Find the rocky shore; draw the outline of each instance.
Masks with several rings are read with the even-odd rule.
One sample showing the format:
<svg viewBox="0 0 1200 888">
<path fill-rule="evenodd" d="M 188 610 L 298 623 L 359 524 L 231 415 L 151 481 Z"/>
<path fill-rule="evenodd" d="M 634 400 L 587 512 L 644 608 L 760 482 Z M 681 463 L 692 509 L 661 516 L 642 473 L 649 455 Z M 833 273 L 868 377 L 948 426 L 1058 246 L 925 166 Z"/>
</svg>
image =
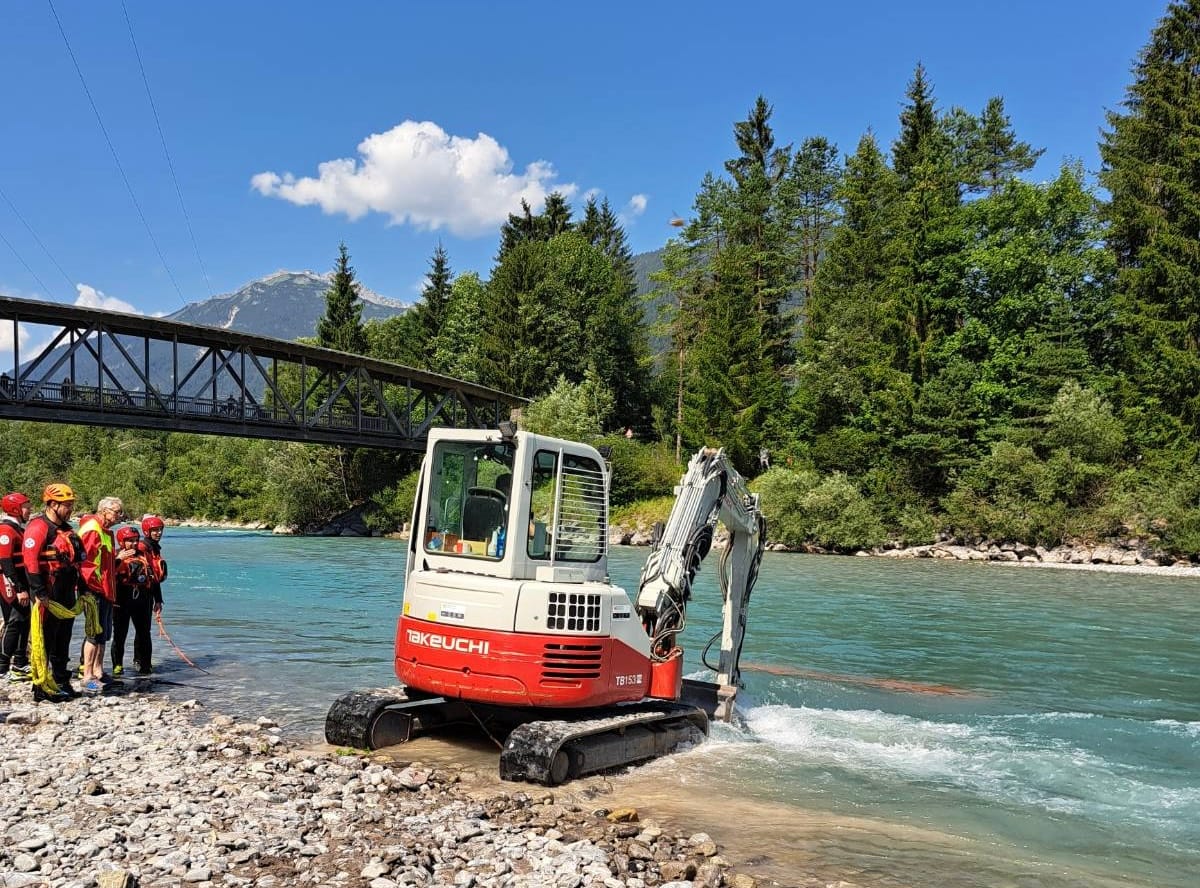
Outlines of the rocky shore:
<svg viewBox="0 0 1200 888">
<path fill-rule="evenodd" d="M 1019 543 L 984 540 L 967 545 L 947 537 L 931 544 L 908 547 L 896 542 L 848 553 L 835 552 L 815 546 L 792 547 L 779 543 L 767 543 L 770 551 L 828 555 L 851 554 L 860 557 L 881 557 L 899 559 L 927 559 L 1005 563 L 1074 569 L 1121 571 L 1181 576 L 1200 576 L 1200 565 L 1174 556 L 1143 541 L 1134 538 L 1104 543 L 1077 542 L 1050 548 Z M 612 527 L 609 536 L 610 545 L 649 546 L 652 542 L 652 532 L 645 528 Z M 720 528 L 714 540 L 715 547 L 724 547 L 729 537 Z"/>
<path fill-rule="evenodd" d="M 28 685 L 0 684 L 0 831 L 0 887 L 90 888 L 253 886 L 259 888 L 323 885 L 376 888 L 443 886 L 486 888 L 490 886 L 755 888 L 754 878 L 732 872 L 707 834 L 671 835 L 631 809 L 611 810 L 577 802 L 567 792 L 517 784 L 471 786 L 470 773 L 298 744 L 267 719 L 241 724 L 224 715 L 209 715 L 194 701 L 171 703 L 144 686 L 62 704 L 34 703 Z"/>
</svg>

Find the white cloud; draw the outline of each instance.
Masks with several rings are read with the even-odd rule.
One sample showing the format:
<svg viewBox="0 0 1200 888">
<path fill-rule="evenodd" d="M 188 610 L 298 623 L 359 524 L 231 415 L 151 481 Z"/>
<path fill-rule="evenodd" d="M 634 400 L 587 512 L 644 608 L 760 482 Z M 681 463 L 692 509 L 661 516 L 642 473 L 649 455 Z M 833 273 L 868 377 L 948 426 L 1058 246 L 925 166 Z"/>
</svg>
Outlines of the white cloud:
<svg viewBox="0 0 1200 888">
<path fill-rule="evenodd" d="M 74 302 L 75 306 L 91 308 L 135 314 L 143 314 L 131 304 L 114 297 L 108 297 L 102 292 L 89 285 L 81 283 L 76 285 L 78 296 Z"/>
<path fill-rule="evenodd" d="M 419 228 L 435 230 L 444 228 L 461 237 L 489 234 L 525 201 L 537 211 L 547 194 L 556 190 L 570 197 L 578 191 L 576 184 L 556 182 L 554 166 L 539 159 L 516 173 L 509 152 L 492 137 L 482 132 L 474 138 L 449 135 L 434 122 L 406 120 L 388 131 L 370 135 L 357 146 L 358 158 L 340 158 L 319 163 L 316 177 L 296 177 L 292 173 L 260 172 L 251 178 L 251 186 L 265 196 L 277 197 L 299 205 L 316 205 L 329 214 L 343 213 L 353 221 L 372 211 L 387 215 L 394 224 L 410 223 Z"/>
<path fill-rule="evenodd" d="M 13 348 L 13 328 L 16 326 L 18 330 L 17 336 L 22 352 L 26 351 L 26 347 L 29 340 L 29 333 L 22 325 L 15 325 L 9 322 L 0 322 L 0 355 L 6 356 L 11 355 Z"/>
<path fill-rule="evenodd" d="M 629 201 L 624 211 L 626 216 L 633 218 L 640 216 L 645 212 L 648 203 L 648 199 L 647 195 L 639 193 L 632 196 Z"/>
</svg>

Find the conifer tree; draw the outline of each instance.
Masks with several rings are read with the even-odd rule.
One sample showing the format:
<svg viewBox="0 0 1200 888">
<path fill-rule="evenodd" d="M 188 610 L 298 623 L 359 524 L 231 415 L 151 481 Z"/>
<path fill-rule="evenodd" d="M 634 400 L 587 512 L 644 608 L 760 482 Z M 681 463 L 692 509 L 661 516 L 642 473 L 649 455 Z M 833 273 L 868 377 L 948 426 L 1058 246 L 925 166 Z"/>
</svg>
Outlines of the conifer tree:
<svg viewBox="0 0 1200 888">
<path fill-rule="evenodd" d="M 794 280 L 785 215 L 782 211 L 781 187 L 791 162 L 791 146 L 777 147 L 770 121 L 773 110 L 764 97 L 759 96 L 746 119 L 734 125 L 735 139 L 740 155 L 726 162 L 725 167 L 733 182 L 728 201 L 720 210 L 733 255 L 726 257 L 727 272 L 742 278 L 728 278 L 729 287 L 749 287 L 764 354 L 773 373 L 783 374 L 793 361 L 790 318 L 786 317 L 785 306 Z"/>
<path fill-rule="evenodd" d="M 1171 433 L 1157 418 L 1175 417 L 1182 433 L 1194 438 L 1200 431 L 1200 188 L 1196 172 L 1200 167 L 1200 0 L 1172 2 L 1139 56 L 1121 110 L 1108 114 L 1109 127 L 1100 146 L 1103 165 L 1099 180 L 1112 197 L 1105 211 L 1109 221 L 1108 242 L 1118 261 L 1118 310 L 1122 339 L 1120 362 L 1135 390 L 1125 394 L 1126 408 L 1150 419 L 1140 432 L 1150 441 Z M 1157 434 L 1145 426 L 1159 425 Z"/>
<path fill-rule="evenodd" d="M 443 369 L 435 364 L 440 335 L 445 325 L 453 278 L 444 247 L 439 243 L 430 261 L 430 269 L 422 294 L 422 300 L 415 309 L 420 335 L 421 352 L 426 362 L 426 368 L 440 373 Z"/>
<path fill-rule="evenodd" d="M 517 244 L 527 240 L 536 240 L 545 241 L 572 228 L 572 211 L 564 196 L 559 192 L 553 192 L 546 197 L 542 213 L 534 215 L 527 201 L 521 200 L 522 214 L 509 214 L 507 222 L 501 226 L 501 243 L 496 262 L 500 262 L 511 248 Z"/>
<path fill-rule="evenodd" d="M 362 320 L 362 305 L 346 245 L 342 242 L 339 246 L 339 254 L 330 287 L 325 294 L 326 309 L 317 326 L 317 341 L 320 346 L 356 354 L 365 354 L 369 347 Z"/>
<path fill-rule="evenodd" d="M 901 130 L 893 146 L 893 168 L 897 174 L 906 179 L 911 176 L 917 164 L 925 159 L 936 141 L 940 140 L 942 136 L 932 90 L 923 64 L 918 63 L 907 90 L 908 104 L 902 112 L 900 118 Z"/>
<path fill-rule="evenodd" d="M 900 208 L 899 179 L 887 164 L 872 134 L 868 132 L 859 142 L 855 154 L 849 157 L 836 193 L 841 216 L 816 275 L 798 367 L 798 383 L 792 405 L 801 433 L 813 443 L 813 458 L 821 468 L 860 472 L 880 454 L 863 455 L 881 448 L 886 437 L 904 432 L 911 385 L 908 375 L 895 369 L 894 347 L 889 344 L 889 319 L 884 307 L 888 304 L 889 282 L 897 251 L 897 221 Z"/>
<path fill-rule="evenodd" d="M 1046 149 L 1033 149 L 1029 143 L 1018 141 L 1004 108 L 1003 98 L 997 96 L 990 98 L 980 118 L 974 154 L 978 168 L 977 184 L 972 190 L 983 189 L 994 195 L 1005 182 L 1032 168 Z"/>
<path fill-rule="evenodd" d="M 821 136 L 805 139 L 796 153 L 783 186 L 783 199 L 786 222 L 794 235 L 797 260 L 799 264 L 798 275 L 806 313 L 812 297 L 817 268 L 838 217 L 838 211 L 835 194 L 841 175 L 837 147 Z"/>
<path fill-rule="evenodd" d="M 894 165 L 901 187 L 901 239 L 897 242 L 907 250 L 898 256 L 894 268 L 890 306 L 893 344 L 896 350 L 897 368 L 910 373 L 919 386 L 936 370 L 929 363 L 940 339 L 955 328 L 961 317 L 961 251 L 967 237 L 959 214 L 962 170 L 955 161 L 956 153 L 945 124 L 938 118 L 932 88 L 922 66 L 918 65 L 907 90 L 908 102 L 901 114 L 901 131 L 893 147 Z"/>
</svg>

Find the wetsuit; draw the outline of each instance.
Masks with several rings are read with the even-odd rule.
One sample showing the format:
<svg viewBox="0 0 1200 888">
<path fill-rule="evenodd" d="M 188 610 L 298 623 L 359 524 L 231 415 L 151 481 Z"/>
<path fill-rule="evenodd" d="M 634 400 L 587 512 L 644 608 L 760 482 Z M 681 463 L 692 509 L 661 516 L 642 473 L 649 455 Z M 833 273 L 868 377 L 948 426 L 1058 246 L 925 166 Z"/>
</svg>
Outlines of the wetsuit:
<svg viewBox="0 0 1200 888">
<path fill-rule="evenodd" d="M 31 593 L 35 599 L 47 598 L 70 608 L 74 608 L 80 567 L 85 556 L 82 543 L 68 522 L 59 524 L 42 514 L 32 518 L 26 528 L 22 548 L 24 565 Z M 70 687 L 68 665 L 74 618 L 58 618 L 45 609 L 43 616 L 43 631 L 45 647 L 52 675 L 56 684 L 65 689 Z"/>
<path fill-rule="evenodd" d="M 18 593 L 29 591 L 22 558 L 21 543 L 24 531 L 18 519 L 5 514 L 0 520 L 0 571 L 4 575 L 0 581 L 0 608 L 4 621 L 3 635 L 0 639 L 0 676 L 13 668 L 22 674 L 28 670 L 28 648 L 30 620 L 30 604 L 28 598 L 23 605 L 18 599 Z"/>
<path fill-rule="evenodd" d="M 135 555 L 118 561 L 116 594 L 117 599 L 113 614 L 113 634 L 111 656 L 114 671 L 123 670 L 124 651 L 130 623 L 134 626 L 133 666 L 141 675 L 151 672 L 152 643 L 151 638 L 151 613 L 161 607 L 161 593 L 155 580 L 153 567 L 141 542 Z"/>
</svg>

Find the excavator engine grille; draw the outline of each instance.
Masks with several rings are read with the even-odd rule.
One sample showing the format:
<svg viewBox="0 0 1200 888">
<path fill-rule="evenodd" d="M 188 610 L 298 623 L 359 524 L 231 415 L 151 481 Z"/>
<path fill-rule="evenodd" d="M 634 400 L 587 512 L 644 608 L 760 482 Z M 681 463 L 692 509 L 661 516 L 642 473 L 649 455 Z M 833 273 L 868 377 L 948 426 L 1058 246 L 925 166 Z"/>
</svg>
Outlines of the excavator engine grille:
<svg viewBox="0 0 1200 888">
<path fill-rule="evenodd" d="M 593 593 L 550 592 L 549 597 L 549 607 L 547 629 L 574 632 L 589 632 L 598 633 L 601 628 L 601 595 Z"/>
<path fill-rule="evenodd" d="M 600 677 L 602 661 L 602 645 L 562 644 L 551 643 L 544 646 L 542 677 L 543 682 L 574 681 L 585 679 L 595 679 Z"/>
</svg>

